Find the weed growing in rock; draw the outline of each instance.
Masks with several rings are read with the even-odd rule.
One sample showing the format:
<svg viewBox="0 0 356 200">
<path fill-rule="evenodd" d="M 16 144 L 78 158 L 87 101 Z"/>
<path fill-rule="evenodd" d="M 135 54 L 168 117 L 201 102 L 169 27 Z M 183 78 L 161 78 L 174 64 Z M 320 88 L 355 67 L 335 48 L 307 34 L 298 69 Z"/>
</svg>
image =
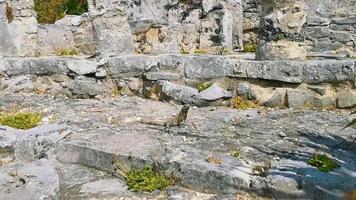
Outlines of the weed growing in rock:
<svg viewBox="0 0 356 200">
<path fill-rule="evenodd" d="M 236 158 L 239 158 L 240 156 L 240 151 L 238 150 L 236 150 L 232 152 L 231 155 L 232 156 Z"/>
<path fill-rule="evenodd" d="M 11 2 L 7 2 L 6 5 L 6 16 L 9 24 L 10 23 L 13 21 L 14 17 L 13 8 L 11 4 L 9 3 Z"/>
<path fill-rule="evenodd" d="M 151 192 L 157 190 L 162 190 L 166 188 L 172 184 L 172 181 L 166 177 L 162 175 L 161 175 L 151 167 L 147 166 L 140 170 L 132 170 L 127 173 L 127 179 L 126 177 L 127 184 L 129 188 L 136 192 L 143 191 Z"/>
<path fill-rule="evenodd" d="M 244 52 L 255 52 L 257 48 L 257 44 L 251 44 L 249 45 L 245 45 L 244 48 Z"/>
<path fill-rule="evenodd" d="M 329 172 L 338 167 L 338 164 L 326 155 L 322 154 L 314 154 L 308 161 L 308 163 L 309 165 L 317 167 L 320 171 L 325 172 Z"/>
<path fill-rule="evenodd" d="M 258 106 L 253 102 L 245 99 L 242 97 L 238 96 L 233 98 L 232 97 L 231 103 L 231 107 L 235 108 L 236 109 L 246 110 L 247 109 L 255 108 Z"/>
<path fill-rule="evenodd" d="M 200 92 L 205 90 L 213 85 L 213 83 L 209 82 L 203 82 L 205 83 L 200 83 L 196 85 L 196 87 L 199 91 Z"/>
<path fill-rule="evenodd" d="M 160 174 L 154 167 L 150 166 L 146 166 L 143 168 L 139 170 L 135 169 L 128 169 L 122 161 L 116 161 L 113 166 L 117 169 L 118 173 L 124 177 L 126 181 L 128 188 L 136 192 L 152 192 L 156 190 L 163 190 L 170 186 L 174 184 L 174 179 L 165 176 Z"/>
<path fill-rule="evenodd" d="M 196 54 L 206 54 L 207 52 L 205 50 L 201 49 L 197 49 L 193 52 Z"/>
<path fill-rule="evenodd" d="M 0 113 L 0 125 L 8 126 L 11 127 L 19 129 L 29 129 L 35 127 L 39 124 L 43 117 L 43 114 L 38 112 L 20 112 L 16 113 Z"/>
<path fill-rule="evenodd" d="M 79 55 L 79 51 L 76 49 L 59 49 L 58 51 L 57 49 L 56 55 L 59 56 L 75 56 Z"/>
</svg>

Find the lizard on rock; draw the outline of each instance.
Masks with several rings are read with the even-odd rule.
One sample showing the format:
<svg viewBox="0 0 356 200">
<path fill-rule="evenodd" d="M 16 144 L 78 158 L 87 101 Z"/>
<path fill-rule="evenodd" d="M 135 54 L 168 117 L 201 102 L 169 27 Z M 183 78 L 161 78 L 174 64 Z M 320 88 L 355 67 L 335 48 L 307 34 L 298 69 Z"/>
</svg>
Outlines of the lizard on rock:
<svg viewBox="0 0 356 200">
<path fill-rule="evenodd" d="M 162 120 L 140 121 L 143 123 L 149 124 L 152 125 L 156 125 L 165 126 L 165 128 L 176 126 L 180 126 L 182 123 L 186 121 L 190 107 L 189 105 L 184 105 L 178 114 L 173 116 L 174 117 L 168 118 L 168 119 L 164 121 L 165 120 L 160 121 Z"/>
</svg>

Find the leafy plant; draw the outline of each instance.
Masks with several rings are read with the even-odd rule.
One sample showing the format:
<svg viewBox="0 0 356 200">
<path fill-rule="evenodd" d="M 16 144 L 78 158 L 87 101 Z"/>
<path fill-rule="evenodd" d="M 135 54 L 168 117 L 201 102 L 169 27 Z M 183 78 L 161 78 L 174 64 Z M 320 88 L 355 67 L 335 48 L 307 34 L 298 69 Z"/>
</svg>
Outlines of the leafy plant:
<svg viewBox="0 0 356 200">
<path fill-rule="evenodd" d="M 196 87 L 199 91 L 200 92 L 205 90 L 213 85 L 213 83 L 209 82 L 202 82 L 204 83 L 200 83 L 196 85 Z"/>
<path fill-rule="evenodd" d="M 8 126 L 11 127 L 19 129 L 29 129 L 35 127 L 39 124 L 43 117 L 43 114 L 38 112 L 20 112 L 16 113 L 0 113 L 0 125 Z"/>
<path fill-rule="evenodd" d="M 197 49 L 193 52 L 196 54 L 206 54 L 207 52 L 205 50 L 201 49 Z"/>
<path fill-rule="evenodd" d="M 59 49 L 58 51 L 57 49 L 56 55 L 59 56 L 75 56 L 79 55 L 79 51 L 76 49 Z"/>
<path fill-rule="evenodd" d="M 245 45 L 244 48 L 244 52 L 255 52 L 257 48 L 257 44 L 251 44 L 249 45 Z"/>
<path fill-rule="evenodd" d="M 244 110 L 252 108 L 256 108 L 257 106 L 254 102 L 247 100 L 240 96 L 238 96 L 234 97 L 231 101 L 231 106 L 236 109 L 240 109 Z"/>
<path fill-rule="evenodd" d="M 140 170 L 132 170 L 127 173 L 127 179 L 126 177 L 127 184 L 129 188 L 136 192 L 143 191 L 151 192 L 157 190 L 162 190 L 166 188 L 172 184 L 172 181 L 155 171 L 152 167 L 148 166 L 147 166 Z"/>
<path fill-rule="evenodd" d="M 308 163 L 309 165 L 317 167 L 320 171 L 325 172 L 329 172 L 338 167 L 338 164 L 326 155 L 322 154 L 314 154 L 308 161 Z"/>
<path fill-rule="evenodd" d="M 139 170 L 135 169 L 131 169 L 127 168 L 123 162 L 119 160 L 114 163 L 114 167 L 117 169 L 118 173 L 124 177 L 126 181 L 128 188 L 136 192 L 152 192 L 156 190 L 163 190 L 170 186 L 174 184 L 174 180 L 173 178 L 169 178 L 161 174 L 151 166 L 146 166 Z"/>
<path fill-rule="evenodd" d="M 232 156 L 236 158 L 239 158 L 240 156 L 240 151 L 238 150 L 236 150 L 232 152 L 231 155 Z"/>
<path fill-rule="evenodd" d="M 86 0 L 35 0 L 35 10 L 37 13 L 37 19 L 39 23 L 42 23 L 51 24 L 62 18 L 67 14 L 72 15 L 80 15 L 87 11 L 88 9 L 88 5 Z"/>
</svg>

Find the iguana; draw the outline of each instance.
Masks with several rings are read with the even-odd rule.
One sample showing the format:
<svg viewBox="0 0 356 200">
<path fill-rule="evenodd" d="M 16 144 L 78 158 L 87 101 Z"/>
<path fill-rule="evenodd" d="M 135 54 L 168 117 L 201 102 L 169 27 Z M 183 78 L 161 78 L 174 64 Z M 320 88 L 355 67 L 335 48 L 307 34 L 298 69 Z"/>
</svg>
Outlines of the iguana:
<svg viewBox="0 0 356 200">
<path fill-rule="evenodd" d="M 184 105 L 178 114 L 173 116 L 174 117 L 169 118 L 166 120 L 141 120 L 142 123 L 146 123 L 146 124 L 163 126 L 166 128 L 175 126 L 179 126 L 184 122 L 186 121 L 189 109 L 190 109 L 190 106 L 188 105 Z"/>
</svg>

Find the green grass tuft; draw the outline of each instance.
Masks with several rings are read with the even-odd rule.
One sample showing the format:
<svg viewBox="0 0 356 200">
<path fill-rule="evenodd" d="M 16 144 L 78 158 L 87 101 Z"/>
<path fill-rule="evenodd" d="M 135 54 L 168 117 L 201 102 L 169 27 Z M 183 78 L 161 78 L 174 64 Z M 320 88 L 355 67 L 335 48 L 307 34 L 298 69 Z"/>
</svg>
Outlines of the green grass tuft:
<svg viewBox="0 0 356 200">
<path fill-rule="evenodd" d="M 203 82 L 205 83 L 200 83 L 196 85 L 196 87 L 199 91 L 200 92 L 205 90 L 213 85 L 213 83 L 209 82 Z"/>
<path fill-rule="evenodd" d="M 76 49 L 59 49 L 58 51 L 57 49 L 56 55 L 59 56 L 75 56 L 79 55 L 79 51 Z"/>
<path fill-rule="evenodd" d="M 308 163 L 309 165 L 317 167 L 320 171 L 325 172 L 329 172 L 338 167 L 338 164 L 333 160 L 326 155 L 320 154 L 314 154 L 308 161 Z"/>
<path fill-rule="evenodd" d="M 129 188 L 136 192 L 141 192 L 143 191 L 148 192 L 152 192 L 156 190 L 162 190 L 166 188 L 171 185 L 172 185 L 173 181 L 168 178 L 162 175 L 161 175 L 157 172 L 151 167 L 147 166 L 140 170 L 132 170 L 127 172 L 125 177 Z"/>
<path fill-rule="evenodd" d="M 244 48 L 244 52 L 256 52 L 257 46 L 257 44 L 251 44 L 249 45 L 245 45 Z"/>
<path fill-rule="evenodd" d="M 232 156 L 236 158 L 239 158 L 240 156 L 240 151 L 238 150 L 236 150 L 232 152 L 231 155 Z"/>
<path fill-rule="evenodd" d="M 43 114 L 38 112 L 33 112 L 35 113 L 29 112 L 20 112 L 16 113 L 0 113 L 0 125 L 12 127 L 18 129 L 28 129 L 38 126 L 41 121 L 43 117 Z"/>
</svg>

